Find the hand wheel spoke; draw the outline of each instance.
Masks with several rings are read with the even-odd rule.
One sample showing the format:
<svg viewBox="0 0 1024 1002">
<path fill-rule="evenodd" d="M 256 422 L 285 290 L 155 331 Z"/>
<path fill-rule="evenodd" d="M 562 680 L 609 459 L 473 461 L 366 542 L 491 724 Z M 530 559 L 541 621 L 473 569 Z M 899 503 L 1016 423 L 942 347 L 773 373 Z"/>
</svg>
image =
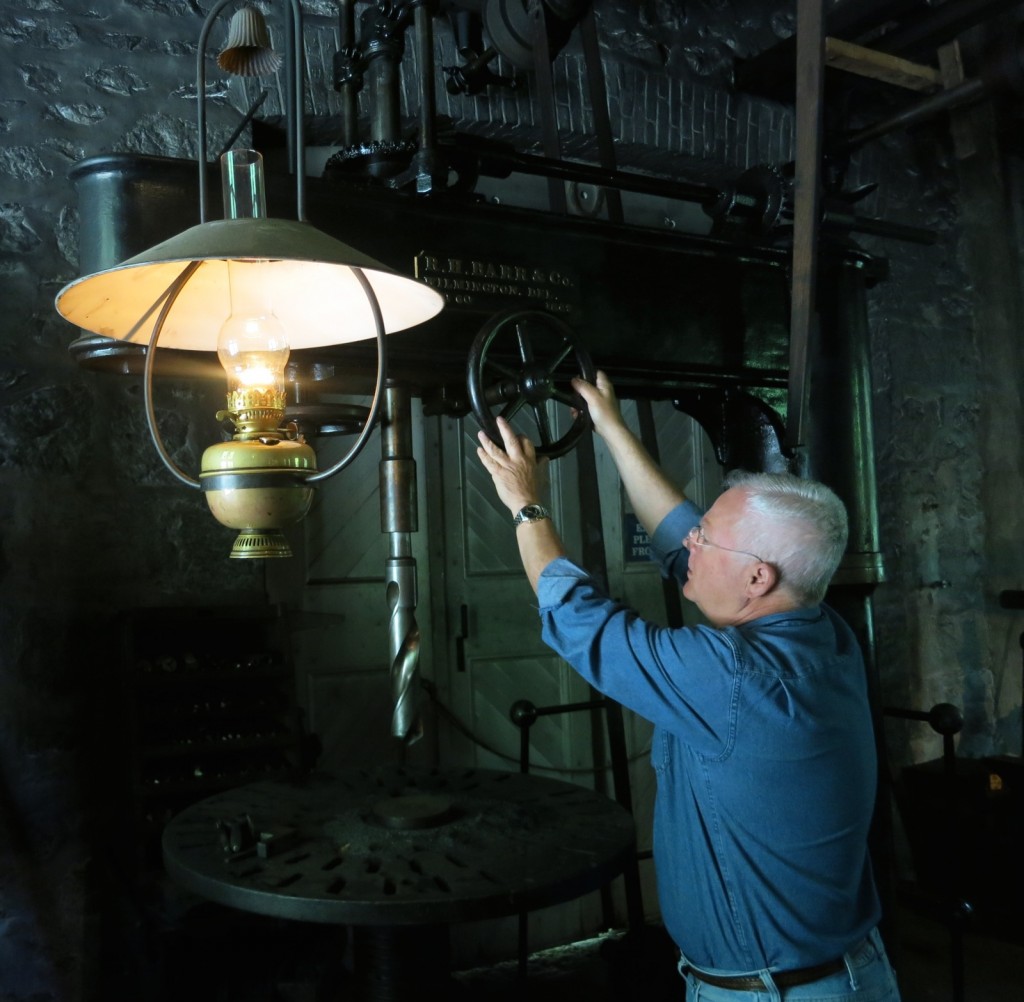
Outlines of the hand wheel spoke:
<svg viewBox="0 0 1024 1002">
<path fill-rule="evenodd" d="M 532 406 L 542 446 L 549 446 L 553 440 L 553 437 L 546 407 L 542 404 Z"/>
<path fill-rule="evenodd" d="M 534 355 L 531 342 L 522 324 L 515 324 L 516 339 L 519 350 L 519 354 L 523 363 L 530 363 L 534 361 Z"/>
<path fill-rule="evenodd" d="M 513 418 L 522 408 L 526 404 L 526 399 L 524 395 L 520 395 L 512 400 L 504 407 L 500 413 L 501 417 L 510 422 Z"/>
<path fill-rule="evenodd" d="M 562 404 L 574 409 L 580 409 L 580 401 L 575 393 L 555 388 L 551 395 L 551 399 Z"/>
<path fill-rule="evenodd" d="M 518 383 L 520 376 L 520 371 L 517 369 L 513 369 L 496 361 L 488 359 L 486 363 L 486 368 L 495 370 L 495 372 Z"/>
<path fill-rule="evenodd" d="M 553 375 L 560 365 L 573 353 L 574 349 L 570 343 L 566 342 L 563 346 L 562 352 L 552 358 L 551 362 L 546 366 L 546 371 L 549 375 Z"/>
</svg>

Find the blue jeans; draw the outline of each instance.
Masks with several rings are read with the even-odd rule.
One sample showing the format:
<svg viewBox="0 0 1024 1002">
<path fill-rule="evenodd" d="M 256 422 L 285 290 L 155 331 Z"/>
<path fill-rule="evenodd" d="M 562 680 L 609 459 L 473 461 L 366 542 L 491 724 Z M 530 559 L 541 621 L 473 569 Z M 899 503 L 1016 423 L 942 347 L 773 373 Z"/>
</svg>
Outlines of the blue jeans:
<svg viewBox="0 0 1024 1002">
<path fill-rule="evenodd" d="M 701 981 L 691 973 L 686 974 L 687 1002 L 765 1002 L 769 999 L 773 1002 L 899 1002 L 900 996 L 893 970 L 889 962 L 879 933 L 875 928 L 858 947 L 844 956 L 846 969 L 807 984 L 780 989 L 774 983 L 769 972 L 751 972 L 762 977 L 766 987 L 756 991 L 741 991 L 720 988 Z M 681 971 L 687 964 L 684 957 L 680 962 Z"/>
</svg>

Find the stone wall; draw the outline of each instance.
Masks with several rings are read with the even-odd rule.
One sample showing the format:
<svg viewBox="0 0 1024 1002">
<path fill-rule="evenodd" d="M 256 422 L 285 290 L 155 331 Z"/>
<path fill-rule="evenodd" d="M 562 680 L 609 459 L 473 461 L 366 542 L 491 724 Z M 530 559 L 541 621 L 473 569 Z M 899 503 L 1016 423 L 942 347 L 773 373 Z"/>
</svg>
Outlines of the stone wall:
<svg viewBox="0 0 1024 1002">
<path fill-rule="evenodd" d="M 96 823 L 107 783 L 104 734 L 115 725 L 118 660 L 115 613 L 135 605 L 230 604 L 264 596 L 260 568 L 224 559 L 231 535 L 211 520 L 202 498 L 171 481 L 147 439 L 139 380 L 80 370 L 66 351 L 75 334 L 53 311 L 53 295 L 77 273 L 76 200 L 67 172 L 77 160 L 110 151 L 195 156 L 195 45 L 208 4 L 189 0 L 130 0 L 112 5 L 76 0 L 22 0 L 0 8 L 0 257 L 5 311 L 0 340 L 0 1000 L 74 1002 L 96 996 L 102 875 L 93 864 Z M 871 293 L 881 537 L 889 578 L 875 596 L 877 645 L 886 703 L 922 709 L 944 700 L 963 707 L 967 721 L 960 748 L 971 755 L 1021 751 L 1020 614 L 998 609 L 998 591 L 1024 587 L 1020 566 L 1020 348 L 1015 219 L 1008 193 L 1017 192 L 1016 166 L 993 152 L 995 129 L 983 106 L 971 113 L 981 152 L 959 160 L 941 123 L 885 139 L 857 157 L 850 181 L 880 183 L 858 212 L 936 230 L 935 246 L 865 240 L 865 247 L 889 259 L 892 276 Z M 729 90 L 731 58 L 753 53 L 792 31 L 792 6 L 747 0 L 637 4 L 616 0 L 596 6 L 615 125 L 621 147 L 642 164 L 644 151 L 673 156 L 688 169 L 704 164 L 736 168 L 788 159 L 793 141 L 792 109 Z M 213 430 L 214 388 L 162 380 L 157 398 L 161 428 L 177 463 L 192 471 Z M 335 41 L 332 2 L 306 3 L 311 115 L 325 120 L 337 112 L 328 72 Z M 514 133 L 537 122 L 528 97 L 450 100 L 440 88 L 441 112 L 457 122 Z M 253 89 L 211 73 L 207 86 L 213 149 L 252 101 Z M 588 131 L 577 53 L 570 48 L 557 66 L 567 133 Z M 893 764 L 936 757 L 939 741 L 924 725 L 891 726 Z M 450 61 L 451 39 L 438 28 L 440 59 Z M 280 94 L 275 89 L 265 114 L 280 113 Z"/>
</svg>

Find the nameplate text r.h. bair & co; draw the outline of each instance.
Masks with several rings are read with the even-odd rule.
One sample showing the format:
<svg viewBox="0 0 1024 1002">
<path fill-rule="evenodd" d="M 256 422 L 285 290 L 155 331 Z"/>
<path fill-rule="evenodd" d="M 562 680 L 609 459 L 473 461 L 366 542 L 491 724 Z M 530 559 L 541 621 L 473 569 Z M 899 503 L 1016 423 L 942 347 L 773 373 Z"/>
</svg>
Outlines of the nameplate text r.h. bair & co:
<svg viewBox="0 0 1024 1002">
<path fill-rule="evenodd" d="M 571 313 L 578 306 L 579 283 L 576 277 L 563 267 L 541 264 L 475 259 L 423 251 L 415 256 L 415 276 L 445 296 L 449 306 L 489 311 L 518 306 L 564 315 Z"/>
</svg>

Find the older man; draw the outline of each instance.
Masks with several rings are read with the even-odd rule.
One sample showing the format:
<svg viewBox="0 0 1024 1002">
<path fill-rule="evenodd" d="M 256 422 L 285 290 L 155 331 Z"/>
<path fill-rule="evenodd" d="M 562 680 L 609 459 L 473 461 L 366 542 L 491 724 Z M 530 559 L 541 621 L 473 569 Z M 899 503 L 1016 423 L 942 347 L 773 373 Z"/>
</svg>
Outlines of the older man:
<svg viewBox="0 0 1024 1002">
<path fill-rule="evenodd" d="M 535 448 L 499 419 L 504 450 L 481 433 L 478 454 L 514 519 L 523 567 L 538 597 L 543 639 L 597 689 L 655 724 L 651 757 L 658 787 L 654 821 L 654 853 L 660 910 L 666 929 L 679 948 L 690 998 L 735 1000 L 737 992 L 764 993 L 774 1000 L 892 1002 L 900 997 L 877 927 L 881 911 L 866 847 L 878 773 L 862 655 L 850 627 L 821 601 L 847 544 L 847 516 L 841 501 L 826 486 L 785 474 L 742 474 L 727 480 L 727 488 L 704 515 L 665 477 L 624 422 L 611 383 L 601 372 L 594 383 L 574 382 L 608 448 L 664 572 L 683 582 L 683 594 L 698 607 L 709 625 L 671 629 L 653 624 L 601 592 L 587 572 L 569 560 L 548 511 L 542 506 Z"/>
</svg>

